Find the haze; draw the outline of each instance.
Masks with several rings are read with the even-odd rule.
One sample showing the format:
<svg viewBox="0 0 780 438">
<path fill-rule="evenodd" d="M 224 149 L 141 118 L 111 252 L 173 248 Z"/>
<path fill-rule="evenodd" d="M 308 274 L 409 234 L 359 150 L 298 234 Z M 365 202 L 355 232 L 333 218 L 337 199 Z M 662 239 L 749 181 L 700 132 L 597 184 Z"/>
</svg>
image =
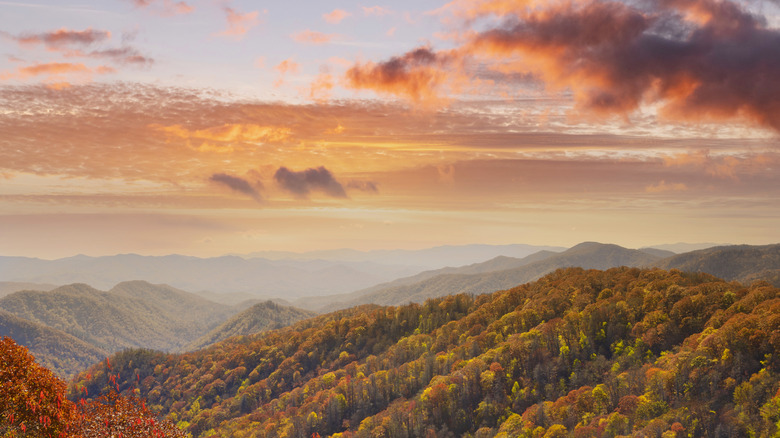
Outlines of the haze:
<svg viewBox="0 0 780 438">
<path fill-rule="evenodd" d="M 212 255 L 266 251 L 417 249 L 441 245 L 522 243 L 568 247 L 585 240 L 612 242 L 631 248 L 677 242 L 771 243 L 780 240 L 780 26 L 780 10 L 775 2 L 685 0 L 634 2 L 576 0 L 551 2 L 471 0 L 377 3 L 132 0 L 64 2 L 0 2 L 0 254 L 48 258 L 125 253 Z"/>
</svg>

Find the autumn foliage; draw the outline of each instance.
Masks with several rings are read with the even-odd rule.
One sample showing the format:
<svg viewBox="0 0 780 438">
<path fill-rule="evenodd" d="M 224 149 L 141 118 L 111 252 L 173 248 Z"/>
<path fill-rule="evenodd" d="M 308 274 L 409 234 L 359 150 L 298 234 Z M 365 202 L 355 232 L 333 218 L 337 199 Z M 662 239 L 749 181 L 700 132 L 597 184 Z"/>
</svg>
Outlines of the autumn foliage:
<svg viewBox="0 0 780 438">
<path fill-rule="evenodd" d="M 233 338 L 197 352 L 171 355 L 145 350 L 130 350 L 112 356 L 110 370 L 104 361 L 75 378 L 69 390 L 72 397 L 118 389 L 127 394 L 138 392 L 153 407 L 197 437 L 436 437 L 545 437 L 564 436 L 604 438 L 625 435 L 664 437 L 707 436 L 775 436 L 780 428 L 780 290 L 762 281 L 748 286 L 703 274 L 623 268 L 601 271 L 572 268 L 557 271 L 537 281 L 508 290 L 480 296 L 456 295 L 398 307 L 365 307 L 324 315 L 267 334 Z"/>
<path fill-rule="evenodd" d="M 66 384 L 49 370 L 37 364 L 26 348 L 15 343 L 11 338 L 3 337 L 0 341 L 0 436 L 8 438 L 25 437 L 48 438 L 164 438 L 185 437 L 184 433 L 168 421 L 160 421 L 147 409 L 144 402 L 132 396 L 123 396 L 113 392 L 91 400 L 80 399 L 76 404 L 65 398 Z"/>
</svg>

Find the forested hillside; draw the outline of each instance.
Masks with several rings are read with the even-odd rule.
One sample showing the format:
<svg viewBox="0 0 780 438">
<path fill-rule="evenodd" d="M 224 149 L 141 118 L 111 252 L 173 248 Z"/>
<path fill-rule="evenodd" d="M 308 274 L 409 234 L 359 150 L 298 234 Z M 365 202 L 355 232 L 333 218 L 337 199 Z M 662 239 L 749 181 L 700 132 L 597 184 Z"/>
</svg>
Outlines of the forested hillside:
<svg viewBox="0 0 780 438">
<path fill-rule="evenodd" d="M 298 321 L 316 316 L 314 312 L 287 306 L 280 305 L 271 301 L 258 303 L 234 316 L 229 319 L 222 324 L 189 345 L 184 349 L 189 350 L 195 350 L 203 348 L 230 337 L 254 334 L 287 326 Z"/>
<path fill-rule="evenodd" d="M 4 310 L 0 310 L 0 335 L 9 337 L 15 340 L 18 344 L 26 346 L 33 355 L 37 358 L 37 362 L 62 377 L 68 377 L 105 358 L 110 353 L 60 330 L 59 330 L 15 316 Z"/>
<path fill-rule="evenodd" d="M 760 281 L 748 287 L 702 274 L 619 268 L 602 271 L 568 268 L 513 289 L 478 296 L 456 295 L 398 307 L 365 307 L 324 315 L 260 335 L 232 338 L 201 351 L 175 355 L 139 350 L 125 351 L 79 375 L 70 386 L 71 397 L 93 395 L 112 387 L 146 397 L 151 405 L 197 437 L 434 437 L 492 437 L 541 436 L 612 437 L 641 431 L 643 436 L 771 436 L 777 433 L 780 416 L 780 290 Z"/>
<path fill-rule="evenodd" d="M 141 347 L 165 350 L 174 350 L 185 346 L 227 319 L 235 311 L 230 307 L 209 301 L 195 295 L 164 285 L 154 285 L 139 281 L 120 283 L 108 292 L 97 290 L 85 284 L 75 284 L 60 287 L 48 292 L 38 291 L 20 291 L 0 299 L 0 308 L 22 318 L 66 332 L 102 350 L 113 352 L 132 347 Z"/>
</svg>

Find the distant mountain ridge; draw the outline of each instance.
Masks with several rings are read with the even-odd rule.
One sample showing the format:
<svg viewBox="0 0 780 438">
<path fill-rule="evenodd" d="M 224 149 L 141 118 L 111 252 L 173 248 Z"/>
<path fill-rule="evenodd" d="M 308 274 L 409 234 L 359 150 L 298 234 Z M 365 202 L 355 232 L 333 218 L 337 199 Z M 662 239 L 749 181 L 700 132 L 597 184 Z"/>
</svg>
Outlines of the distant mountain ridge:
<svg viewBox="0 0 780 438">
<path fill-rule="evenodd" d="M 708 273 L 729 281 L 734 280 L 747 284 L 757 280 L 764 280 L 780 288 L 780 244 L 759 246 L 743 245 L 723 246 L 694 251 L 673 256 L 660 261 L 654 265 L 663 269 L 678 269 L 683 271 Z"/>
<path fill-rule="evenodd" d="M 141 279 L 154 284 L 168 284 L 180 289 L 191 291 L 208 291 L 222 293 L 249 293 L 255 297 L 296 296 L 311 294 L 328 294 L 359 289 L 399 277 L 419 272 L 420 268 L 413 266 L 393 266 L 364 262 L 266 260 L 258 258 L 249 259 L 233 256 L 202 258 L 178 255 L 160 256 L 143 256 L 132 254 L 99 257 L 77 256 L 54 260 L 45 260 L 21 257 L 0 257 L 0 280 L 6 281 L 63 284 L 83 283 L 105 290 L 122 281 Z"/>
<path fill-rule="evenodd" d="M 370 303 L 382 305 L 399 305 L 411 302 L 422 302 L 426 299 L 461 293 L 481 294 L 509 288 L 535 280 L 556 269 L 568 267 L 581 267 L 587 269 L 605 269 L 621 266 L 637 267 L 646 266 L 661 258 L 651 253 L 641 250 L 628 249 L 612 244 L 603 244 L 595 242 L 584 242 L 560 253 L 544 253 L 530 256 L 525 259 L 495 259 L 479 264 L 458 268 L 447 268 L 392 282 L 383 287 L 375 287 L 345 295 L 334 296 L 330 301 L 326 298 L 301 300 L 294 302 L 296 306 L 315 310 L 310 306 L 328 302 L 317 311 L 328 311 Z M 507 266 L 515 266 L 508 269 L 501 269 Z M 490 270 L 497 267 L 501 270 Z"/>
<path fill-rule="evenodd" d="M 541 252 L 522 259 L 501 257 L 485 262 L 467 266 L 425 272 L 351 293 L 324 297 L 312 297 L 295 301 L 296 306 L 322 312 L 364 304 L 399 305 L 411 302 L 422 302 L 427 299 L 460 293 L 481 294 L 512 287 L 537 279 L 559 268 L 576 267 L 587 269 L 607 269 L 620 266 L 637 267 L 656 267 L 706 273 L 729 280 L 736 280 L 748 283 L 760 279 L 768 281 L 776 286 L 780 286 L 780 245 L 753 246 L 745 245 L 716 247 L 677 255 L 657 248 L 627 249 L 617 245 L 594 242 L 584 242 L 560 253 Z"/>
</svg>

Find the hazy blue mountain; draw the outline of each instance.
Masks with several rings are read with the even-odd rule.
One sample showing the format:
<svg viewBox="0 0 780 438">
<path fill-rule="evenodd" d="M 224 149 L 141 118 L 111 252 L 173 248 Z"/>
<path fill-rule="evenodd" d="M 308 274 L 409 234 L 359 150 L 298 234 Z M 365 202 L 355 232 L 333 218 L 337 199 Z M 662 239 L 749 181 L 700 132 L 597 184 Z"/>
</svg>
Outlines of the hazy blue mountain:
<svg viewBox="0 0 780 438">
<path fill-rule="evenodd" d="M 681 254 L 661 260 L 652 265 L 665 269 L 678 269 L 683 271 L 700 272 L 708 273 L 727 280 L 734 280 L 748 284 L 756 280 L 765 280 L 780 288 L 780 244 L 758 246 L 744 245 L 720 246 Z"/>
<path fill-rule="evenodd" d="M 729 245 L 722 243 L 689 243 L 679 242 L 672 244 L 666 244 L 652 245 L 651 248 L 653 248 L 673 252 L 671 253 L 679 254 L 713 247 L 720 246 Z M 640 248 L 643 249 L 648 249 L 646 248 Z"/>
<path fill-rule="evenodd" d="M 242 293 L 254 297 L 295 297 L 308 295 L 329 294 L 360 289 L 382 282 L 420 272 L 421 268 L 413 266 L 383 265 L 371 262 L 362 262 L 269 260 L 258 258 L 247 259 L 235 256 L 201 258 L 177 255 L 161 256 L 143 256 L 131 254 L 97 257 L 77 256 L 54 260 L 47 260 L 19 257 L 0 257 L 0 280 L 7 281 L 63 284 L 84 283 L 105 290 L 122 281 L 139 279 L 154 283 L 165 283 L 184 290 L 220 293 Z"/>
<path fill-rule="evenodd" d="M 0 297 L 5 296 L 14 292 L 25 290 L 29 290 L 48 291 L 56 288 L 58 285 L 37 283 L 23 282 L 18 282 L 0 281 Z"/>
<path fill-rule="evenodd" d="M 428 273 L 359 291 L 349 294 L 317 299 L 295 301 L 296 306 L 323 311 L 332 310 L 370 303 L 382 305 L 398 305 L 410 302 L 422 302 L 426 299 L 461 293 L 482 294 L 512 287 L 535 280 L 559 268 L 570 267 L 580 267 L 588 269 L 607 269 L 612 267 L 625 266 L 635 267 L 649 265 L 661 258 L 645 251 L 624 248 L 617 245 L 586 242 L 575 246 L 561 253 L 532 255 L 530 260 L 516 260 L 494 259 L 484 263 L 446 270 L 442 272 Z M 515 264 L 517 265 L 508 269 L 500 269 Z M 488 270 L 494 266 L 501 270 Z"/>
<path fill-rule="evenodd" d="M 459 266 L 481 262 L 500 256 L 516 258 L 522 258 L 540 251 L 560 252 L 567 248 L 552 246 L 540 246 L 520 244 L 498 245 L 450 245 L 418 250 L 387 250 L 361 251 L 350 249 L 344 249 L 298 253 L 276 251 L 256 252 L 249 255 L 253 257 L 262 257 L 270 259 L 305 260 L 332 260 L 357 262 L 362 261 L 369 261 L 382 264 L 419 266 L 429 270 L 450 266 Z"/>
</svg>

